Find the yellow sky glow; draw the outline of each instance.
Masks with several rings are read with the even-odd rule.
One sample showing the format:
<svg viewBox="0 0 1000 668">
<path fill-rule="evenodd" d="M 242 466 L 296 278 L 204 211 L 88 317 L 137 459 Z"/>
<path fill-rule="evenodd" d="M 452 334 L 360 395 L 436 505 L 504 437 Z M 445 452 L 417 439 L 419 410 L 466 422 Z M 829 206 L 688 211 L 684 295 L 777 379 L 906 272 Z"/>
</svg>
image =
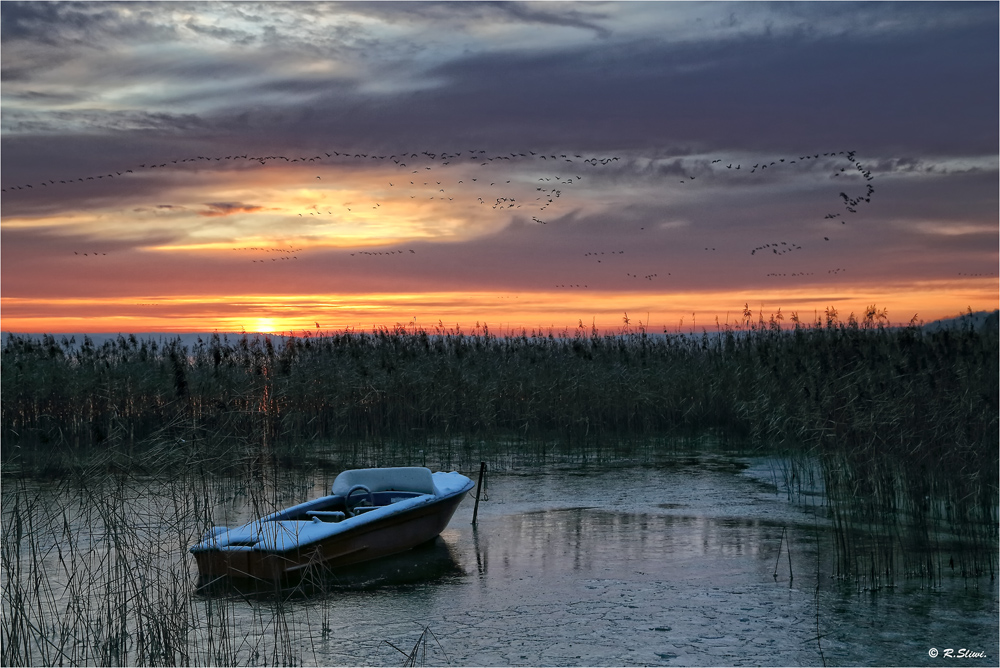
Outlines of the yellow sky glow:
<svg viewBox="0 0 1000 668">
<path fill-rule="evenodd" d="M 594 324 L 600 331 L 619 331 L 627 315 L 632 325 L 646 324 L 650 331 L 691 332 L 739 323 L 745 303 L 753 313 L 755 323 L 762 314 L 765 321 L 780 311 L 787 327 L 794 313 L 806 324 L 824 318 L 825 309 L 834 308 L 845 322 L 852 312 L 859 320 L 869 304 L 888 311 L 892 324 L 907 324 L 914 315 L 924 322 L 955 315 L 969 307 L 976 311 L 997 309 L 998 279 L 970 279 L 958 294 L 953 281 L 901 286 L 890 292 L 885 286 L 867 289 L 862 286 L 844 286 L 824 296 L 809 290 L 774 290 L 757 293 L 751 304 L 745 296 L 729 292 L 672 294 L 566 291 L 520 293 L 458 292 L 360 294 L 180 296 L 165 298 L 2 299 L 4 332 L 241 332 L 315 332 L 317 321 L 323 331 L 350 329 L 366 331 L 379 326 L 392 327 L 398 324 L 433 330 L 439 323 L 448 329 L 458 326 L 468 329 L 485 322 L 495 334 L 547 328 L 573 330 L 582 322 L 588 329 Z M 956 293 L 965 298 L 957 304 Z"/>
</svg>

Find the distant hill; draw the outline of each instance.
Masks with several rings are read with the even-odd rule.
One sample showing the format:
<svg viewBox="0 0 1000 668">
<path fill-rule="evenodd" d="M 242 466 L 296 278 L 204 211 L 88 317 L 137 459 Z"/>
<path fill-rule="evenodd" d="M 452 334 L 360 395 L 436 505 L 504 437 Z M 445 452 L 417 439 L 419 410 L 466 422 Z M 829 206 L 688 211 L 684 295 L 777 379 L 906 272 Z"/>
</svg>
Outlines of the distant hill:
<svg viewBox="0 0 1000 668">
<path fill-rule="evenodd" d="M 996 330 L 1000 327 L 1000 310 L 991 311 L 980 311 L 963 314 L 952 318 L 937 320 L 923 325 L 923 330 L 927 332 L 934 332 L 949 329 L 964 328 Z"/>
</svg>

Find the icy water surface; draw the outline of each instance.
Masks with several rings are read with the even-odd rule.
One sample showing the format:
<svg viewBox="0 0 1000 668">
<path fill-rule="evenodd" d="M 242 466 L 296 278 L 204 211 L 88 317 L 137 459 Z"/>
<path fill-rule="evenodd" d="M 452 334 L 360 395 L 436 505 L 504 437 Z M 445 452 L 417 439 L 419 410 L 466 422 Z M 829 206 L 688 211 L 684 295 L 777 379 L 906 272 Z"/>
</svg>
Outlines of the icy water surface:
<svg viewBox="0 0 1000 668">
<path fill-rule="evenodd" d="M 282 600 L 225 593 L 220 597 L 195 596 L 190 608 L 189 663 L 345 665 L 403 665 L 415 647 L 415 664 L 475 666 L 732 665 L 998 665 L 998 601 L 996 583 L 947 575 L 933 588 L 918 580 L 896 582 L 898 587 L 873 593 L 831 577 L 833 550 L 822 510 L 789 503 L 770 460 L 712 454 L 673 457 L 656 466 L 563 467 L 489 474 L 476 528 L 471 523 L 475 498 L 466 499 L 442 536 L 432 544 L 340 575 L 323 590 Z M 232 525 L 253 515 L 237 497 L 215 514 Z M 319 473 L 290 503 L 321 494 L 333 477 Z M 158 581 L 166 596 L 176 595 L 177 587 Z M 156 512 L 152 507 L 146 520 L 153 532 Z M 187 559 L 179 549 L 168 558 Z"/>
<path fill-rule="evenodd" d="M 396 664 L 404 657 L 383 640 L 410 651 L 426 626 L 426 663 L 469 665 L 819 665 L 963 665 L 997 665 L 997 598 L 994 584 L 956 578 L 933 590 L 916 582 L 873 594 L 831 578 L 829 539 L 822 520 L 791 505 L 769 484 L 767 464 L 745 460 L 754 466 L 745 472 L 734 459 L 695 458 L 666 467 L 491 476 L 488 486 L 489 500 L 481 503 L 477 528 L 471 527 L 472 498 L 461 509 L 436 546 L 403 560 L 396 568 L 404 579 L 408 564 L 436 564 L 441 573 L 431 581 L 341 592 L 334 597 L 333 635 L 316 650 L 322 662 Z M 930 658 L 930 648 L 984 652 L 983 658 Z"/>
</svg>

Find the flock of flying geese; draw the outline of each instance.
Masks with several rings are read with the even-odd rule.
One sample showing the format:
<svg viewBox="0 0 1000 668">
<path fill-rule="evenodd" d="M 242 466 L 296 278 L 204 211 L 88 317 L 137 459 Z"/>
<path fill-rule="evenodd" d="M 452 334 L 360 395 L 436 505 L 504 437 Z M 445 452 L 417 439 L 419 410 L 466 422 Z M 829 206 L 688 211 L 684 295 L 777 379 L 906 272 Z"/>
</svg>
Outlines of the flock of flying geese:
<svg viewBox="0 0 1000 668">
<path fill-rule="evenodd" d="M 471 149 L 457 152 L 401 152 L 388 155 L 345 151 L 323 151 L 315 155 L 263 155 L 237 154 L 180 158 L 158 163 L 144 163 L 132 168 L 67 179 L 53 179 L 1 188 L 2 193 L 19 194 L 105 180 L 129 178 L 138 173 L 178 168 L 188 165 L 235 163 L 318 165 L 326 163 L 384 164 L 393 166 L 400 174 L 388 180 L 385 192 L 408 191 L 409 198 L 453 203 L 470 204 L 508 213 L 521 208 L 533 210 L 532 224 L 548 225 L 538 214 L 558 204 L 565 192 L 585 181 L 581 171 L 615 164 L 623 160 L 620 156 L 588 157 L 574 153 L 515 152 L 499 153 Z M 870 203 L 875 189 L 870 183 L 874 177 L 857 159 L 854 150 L 811 154 L 757 162 L 752 165 L 714 158 L 708 166 L 712 173 L 722 169 L 752 174 L 822 159 L 847 161 L 848 166 L 834 168 L 833 176 L 857 175 L 867 183 L 863 193 L 839 192 L 844 211 L 855 215 L 861 206 Z M 454 177 L 457 166 L 478 167 L 503 166 L 531 161 L 534 165 L 534 191 L 522 197 L 528 186 L 524 173 L 511 186 L 511 180 L 488 171 Z M 231 249 L 238 252 L 273 253 L 273 257 L 251 260 L 258 263 L 298 260 L 302 248 L 241 247 Z M 751 255 L 783 255 L 802 250 L 802 245 L 786 239 L 762 243 L 749 251 Z M 350 257 L 396 257 L 417 254 L 414 249 L 382 250 L 347 250 Z M 354 209 L 388 213 L 392 202 L 371 201 L 367 203 L 345 202 L 338 206 L 352 213 Z M 584 257 L 606 265 L 615 263 L 625 250 L 585 252 Z M 299 216 L 344 216 L 334 213 L 335 205 L 316 205 L 309 210 L 297 212 Z M 671 276 L 670 272 L 625 272 L 624 277 L 651 281 Z M 812 276 L 816 272 L 770 272 L 767 277 L 793 277 Z M 693 182 L 706 174 L 703 168 L 699 174 L 686 174 L 681 183 Z M 590 284 L 558 283 L 555 288 L 586 288 Z M 839 219 L 845 225 L 842 213 L 827 213 L 823 220 Z M 75 255 L 90 256 L 98 253 L 74 251 Z M 845 269 L 839 268 L 826 272 L 830 274 L 842 273 Z M 705 252 L 717 251 L 715 247 L 704 247 Z M 315 181 L 323 181 L 322 175 L 315 175 Z"/>
</svg>

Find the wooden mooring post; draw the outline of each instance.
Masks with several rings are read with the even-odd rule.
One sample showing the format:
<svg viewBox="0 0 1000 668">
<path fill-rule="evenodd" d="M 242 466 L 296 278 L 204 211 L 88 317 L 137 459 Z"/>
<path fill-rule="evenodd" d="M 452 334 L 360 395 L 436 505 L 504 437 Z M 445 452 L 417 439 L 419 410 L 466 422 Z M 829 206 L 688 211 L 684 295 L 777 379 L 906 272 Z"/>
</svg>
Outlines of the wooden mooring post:
<svg viewBox="0 0 1000 668">
<path fill-rule="evenodd" d="M 472 525 L 476 525 L 481 492 L 486 468 L 486 461 L 481 461 L 479 476 L 476 491 L 476 495 Z"/>
</svg>

